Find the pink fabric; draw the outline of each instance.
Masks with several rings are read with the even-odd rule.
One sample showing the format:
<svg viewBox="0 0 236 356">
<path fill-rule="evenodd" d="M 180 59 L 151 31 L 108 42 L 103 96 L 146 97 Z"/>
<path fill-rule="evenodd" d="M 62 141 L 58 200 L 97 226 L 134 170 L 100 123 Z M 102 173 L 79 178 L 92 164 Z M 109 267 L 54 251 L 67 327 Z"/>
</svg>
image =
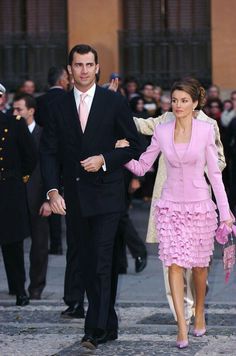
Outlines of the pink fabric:
<svg viewBox="0 0 236 356">
<path fill-rule="evenodd" d="M 216 207 L 211 199 L 209 187 L 204 177 L 204 172 L 207 164 L 208 176 L 216 198 L 217 204 L 220 214 L 220 221 L 231 219 L 228 201 L 222 179 L 221 173 L 218 166 L 218 158 L 213 125 L 202 121 L 193 119 L 191 139 L 184 153 L 181 146 L 174 143 L 174 137 L 175 121 L 156 126 L 152 139 L 151 144 L 144 153 L 140 156 L 139 161 L 132 160 L 125 166 L 136 175 L 144 175 L 153 164 L 161 151 L 163 153 L 167 170 L 167 178 L 162 191 L 161 197 L 155 204 L 155 215 L 159 240 L 159 257 L 167 267 L 174 263 L 187 268 L 208 266 L 213 252 L 215 232 L 217 228 L 217 220 Z"/>
<path fill-rule="evenodd" d="M 84 132 L 85 130 L 88 118 L 88 109 L 87 105 L 85 101 L 85 99 L 87 95 L 87 93 L 84 93 L 80 95 L 79 113 L 79 115 L 82 131 Z"/>
<path fill-rule="evenodd" d="M 175 121 L 156 126 L 152 139 L 151 144 L 144 153 L 140 156 L 139 161 L 133 160 L 124 165 L 135 174 L 140 176 L 144 175 L 153 164 L 161 151 L 163 153 L 167 170 L 167 178 L 162 191 L 162 199 L 174 202 L 195 202 L 210 199 L 210 194 L 208 185 L 204 177 L 204 171 L 207 164 L 208 176 L 216 198 L 217 204 L 220 214 L 220 220 L 223 221 L 230 219 L 229 206 L 220 170 L 218 166 L 218 160 L 217 149 L 215 143 L 215 139 L 214 128 L 212 124 L 194 119 L 193 118 L 191 139 L 184 155 L 180 159 L 174 143 L 174 135 Z"/>
<path fill-rule="evenodd" d="M 174 264 L 176 264 L 185 268 L 200 267 L 208 267 L 214 248 L 214 238 L 217 225 L 217 215 L 215 211 L 216 206 L 211 199 L 195 203 L 177 203 L 169 202 L 161 199 L 156 201 L 154 211 L 159 240 L 159 257 L 167 267 Z"/>
</svg>

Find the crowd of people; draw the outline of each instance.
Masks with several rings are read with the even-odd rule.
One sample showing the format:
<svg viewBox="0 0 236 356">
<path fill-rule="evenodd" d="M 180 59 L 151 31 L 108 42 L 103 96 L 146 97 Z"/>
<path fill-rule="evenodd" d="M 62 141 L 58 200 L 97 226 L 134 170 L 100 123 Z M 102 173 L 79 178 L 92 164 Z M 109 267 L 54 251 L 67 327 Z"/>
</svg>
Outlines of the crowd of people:
<svg viewBox="0 0 236 356">
<path fill-rule="evenodd" d="M 77 45 L 70 51 L 67 67 L 51 67 L 48 72 L 48 90 L 42 95 L 38 95 L 33 79 L 24 81 L 10 103 L 5 87 L 0 84 L 0 128 L 1 132 L 0 189 L 3 195 L 1 210 L 5 214 L 1 218 L 6 225 L 0 241 L 6 270 L 10 294 L 16 295 L 16 305 L 26 306 L 30 299 L 40 299 L 46 284 L 48 253 L 62 254 L 61 216 L 65 215 L 66 227 L 66 266 L 64 288 L 64 301 L 67 307 L 60 315 L 66 318 L 85 318 L 85 334 L 81 341 L 83 346 L 94 350 L 98 344 L 118 339 L 118 322 L 115 310 L 115 303 L 118 274 L 127 272 L 126 246 L 134 259 L 136 273 L 141 272 L 147 265 L 147 247 L 138 234 L 129 216 L 129 209 L 133 196 L 148 203 L 152 200 L 147 236 L 147 242 L 159 242 L 159 255 L 163 263 L 167 298 L 178 326 L 177 347 L 183 348 L 188 346 L 188 326 L 195 312 L 194 336 L 203 336 L 206 330 L 204 308 L 208 268 L 212 254 L 214 233 L 217 227 L 216 206 L 210 197 L 207 183 L 203 177 L 206 163 L 208 170 L 208 178 L 213 188 L 221 220 L 231 227 L 233 221 L 220 173 L 227 163 L 223 178 L 232 212 L 236 204 L 236 192 L 233 183 L 236 168 L 234 164 L 236 149 L 236 91 L 231 92 L 231 98 L 221 102 L 219 88 L 213 84 L 208 90 L 206 100 L 204 90 L 196 80 L 189 78 L 175 83 L 167 95 L 161 88 L 148 81 L 140 87 L 136 78 L 132 77 L 122 79 L 118 73 L 111 73 L 109 85 L 99 86 L 99 64 L 96 50 L 86 45 Z M 23 239 L 31 236 L 29 284 L 27 293 L 25 289 L 26 278 L 24 266 Z M 195 291 L 184 305 L 184 292 L 187 288 Z M 86 314 L 84 308 L 85 293 L 89 304 Z M 200 226 L 201 234 L 196 233 Z"/>
</svg>

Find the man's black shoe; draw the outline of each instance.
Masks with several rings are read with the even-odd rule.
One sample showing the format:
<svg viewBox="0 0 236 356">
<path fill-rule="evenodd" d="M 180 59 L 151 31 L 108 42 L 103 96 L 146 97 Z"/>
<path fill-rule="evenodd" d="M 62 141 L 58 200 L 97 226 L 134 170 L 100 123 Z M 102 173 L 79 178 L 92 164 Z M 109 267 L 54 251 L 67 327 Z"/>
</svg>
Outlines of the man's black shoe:
<svg viewBox="0 0 236 356">
<path fill-rule="evenodd" d="M 72 318 L 81 319 L 85 318 L 85 315 L 83 305 L 82 307 L 81 304 L 77 304 L 69 306 L 65 311 L 61 312 L 61 317 L 66 318 Z"/>
<path fill-rule="evenodd" d="M 107 330 L 109 331 L 105 331 L 102 335 L 98 336 L 96 336 L 97 345 L 98 344 L 106 343 L 108 341 L 113 341 L 117 339 L 118 338 L 118 334 L 117 330 Z"/>
<path fill-rule="evenodd" d="M 85 334 L 81 341 L 81 345 L 84 347 L 88 349 L 93 350 L 97 348 L 97 343 L 96 339 L 93 335 L 88 333 L 89 334 Z"/>
<path fill-rule="evenodd" d="M 16 305 L 19 306 L 25 306 L 29 304 L 29 298 L 25 295 L 17 295 L 16 298 Z"/>
<path fill-rule="evenodd" d="M 138 273 L 142 271 L 143 271 L 147 264 L 147 255 L 143 255 L 145 256 L 140 256 L 136 257 L 135 262 L 135 269 L 136 273 Z"/>
<path fill-rule="evenodd" d="M 30 300 L 41 300 L 41 293 L 37 291 L 29 291 L 29 296 Z"/>
</svg>

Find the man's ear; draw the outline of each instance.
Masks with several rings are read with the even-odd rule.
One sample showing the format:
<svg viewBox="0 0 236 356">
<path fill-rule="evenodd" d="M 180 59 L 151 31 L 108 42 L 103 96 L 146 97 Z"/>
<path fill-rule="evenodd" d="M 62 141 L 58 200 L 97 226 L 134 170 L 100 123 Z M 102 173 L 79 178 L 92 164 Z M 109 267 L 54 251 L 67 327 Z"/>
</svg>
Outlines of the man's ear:
<svg viewBox="0 0 236 356">
<path fill-rule="evenodd" d="M 96 67 L 96 74 L 100 73 L 99 72 L 99 64 L 97 64 Z"/>
<path fill-rule="evenodd" d="M 67 65 L 67 69 L 70 75 L 72 75 L 71 65 Z"/>
</svg>

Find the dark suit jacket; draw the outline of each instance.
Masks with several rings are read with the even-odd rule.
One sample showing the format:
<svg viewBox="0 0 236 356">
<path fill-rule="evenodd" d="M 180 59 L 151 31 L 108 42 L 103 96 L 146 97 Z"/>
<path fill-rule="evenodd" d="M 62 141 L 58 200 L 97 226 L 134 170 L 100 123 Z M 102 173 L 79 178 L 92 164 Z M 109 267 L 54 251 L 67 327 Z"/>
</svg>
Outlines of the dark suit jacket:
<svg viewBox="0 0 236 356">
<path fill-rule="evenodd" d="M 74 97 L 74 91 L 68 93 L 62 98 L 53 102 L 51 106 L 50 117 L 44 130 L 41 142 L 41 167 L 46 189 L 59 188 L 59 171 L 60 163 L 62 163 L 63 170 L 64 188 L 67 211 L 73 208 L 73 204 L 80 204 L 81 211 L 83 216 L 88 216 L 123 211 L 125 207 L 124 200 L 124 182 L 122 169 L 124 164 L 134 157 L 138 157 L 139 153 L 139 139 L 127 101 L 121 95 L 97 86 L 90 112 L 86 128 L 84 133 L 82 132 Z M 84 170 L 79 161 L 94 155 L 103 154 L 106 163 L 107 171 L 105 172 L 101 169 L 95 173 L 89 173 Z M 130 147 L 126 148 L 114 149 L 117 139 L 126 138 L 130 143 Z"/>
<path fill-rule="evenodd" d="M 50 105 L 55 99 L 63 97 L 65 95 L 65 91 L 61 88 L 54 88 L 50 89 L 44 94 L 36 98 L 37 105 L 37 109 L 35 113 L 35 120 L 38 125 L 42 127 L 44 126 L 47 121 L 49 117 L 49 107 Z"/>
<path fill-rule="evenodd" d="M 33 170 L 36 165 L 37 158 L 36 149 L 30 133 L 23 118 L 12 116 L 8 116 L 0 112 L 0 157 L 2 158 L 0 161 L 0 176 L 1 174 L 0 185 L 0 244 L 10 243 L 16 241 L 20 241 L 29 236 L 29 224 L 25 184 L 22 179 L 23 176 L 31 175 Z"/>
<path fill-rule="evenodd" d="M 37 164 L 26 187 L 27 187 L 27 192 L 28 204 L 30 212 L 33 215 L 38 215 L 40 207 L 44 201 L 45 201 L 46 197 L 45 191 L 43 187 L 42 177 L 40 168 L 40 164 L 39 160 L 38 160 Z M 40 126 L 36 124 L 35 128 L 31 134 L 34 140 L 36 146 L 39 151 L 40 140 L 43 129 Z"/>
</svg>

